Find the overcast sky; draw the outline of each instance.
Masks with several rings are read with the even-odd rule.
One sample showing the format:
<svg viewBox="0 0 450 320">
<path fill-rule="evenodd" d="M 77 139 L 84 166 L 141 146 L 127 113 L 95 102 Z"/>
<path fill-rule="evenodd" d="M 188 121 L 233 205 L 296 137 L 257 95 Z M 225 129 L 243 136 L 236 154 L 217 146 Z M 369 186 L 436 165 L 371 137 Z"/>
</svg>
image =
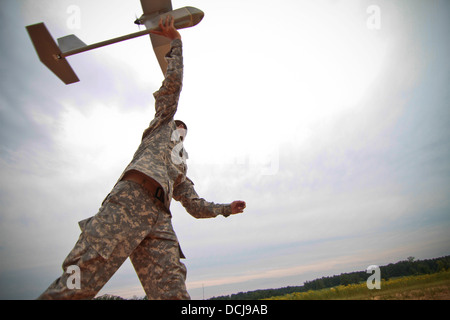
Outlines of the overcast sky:
<svg viewBox="0 0 450 320">
<path fill-rule="evenodd" d="M 204 220 L 193 219 L 177 202 L 172 203 L 173 224 L 186 257 L 187 285 L 192 298 L 198 299 L 244 291 L 301 284 L 319 277 L 366 269 L 370 265 L 383 265 L 413 256 L 421 260 L 450 254 L 450 168 L 449 25 L 450 5 L 449 1 L 401 0 L 318 0 L 240 1 L 173 0 L 173 7 L 194 6 L 206 12 L 200 25 L 182 31 L 185 69 L 184 84 L 176 118 L 185 120 L 190 130 L 184 147 L 189 151 L 188 175 L 195 183 L 197 192 L 207 200 L 225 204 L 240 198 L 248 203 L 244 215 Z M 142 133 L 154 116 L 153 94 L 159 87 L 163 78 L 147 36 L 67 58 L 81 81 L 67 87 L 39 61 L 24 26 L 44 21 L 55 39 L 73 33 L 88 44 L 139 30 L 133 22 L 142 12 L 139 0 L 18 0 L 1 1 L 0 33 L 1 37 L 0 128 L 0 299 L 34 299 L 62 274 L 61 264 L 79 237 L 78 221 L 94 215 L 138 147 Z M 127 297 L 146 295 L 128 259 L 101 292 Z"/>
</svg>

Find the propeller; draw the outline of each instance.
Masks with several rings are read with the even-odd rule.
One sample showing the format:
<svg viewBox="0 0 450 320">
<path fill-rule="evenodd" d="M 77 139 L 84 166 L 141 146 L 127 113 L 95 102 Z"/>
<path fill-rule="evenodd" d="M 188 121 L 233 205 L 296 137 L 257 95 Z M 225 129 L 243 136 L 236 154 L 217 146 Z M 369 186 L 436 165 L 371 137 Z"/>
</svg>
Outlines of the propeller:
<svg viewBox="0 0 450 320">
<path fill-rule="evenodd" d="M 134 24 L 135 22 L 136 26 L 137 24 L 140 31 L 140 25 L 142 24 L 141 20 L 137 17 L 137 14 L 135 14 L 136 21 L 135 19 Z"/>
</svg>

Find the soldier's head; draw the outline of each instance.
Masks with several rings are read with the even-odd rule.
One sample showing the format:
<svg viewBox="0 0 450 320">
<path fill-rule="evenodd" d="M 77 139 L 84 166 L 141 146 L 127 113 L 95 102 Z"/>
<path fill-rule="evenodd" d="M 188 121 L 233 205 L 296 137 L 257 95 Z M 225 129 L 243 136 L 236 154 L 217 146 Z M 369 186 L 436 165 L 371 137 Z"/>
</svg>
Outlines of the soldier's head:
<svg viewBox="0 0 450 320">
<path fill-rule="evenodd" d="M 175 123 L 180 136 L 180 139 L 183 141 L 187 134 L 187 127 L 185 123 L 183 121 L 179 120 L 175 120 Z"/>
</svg>

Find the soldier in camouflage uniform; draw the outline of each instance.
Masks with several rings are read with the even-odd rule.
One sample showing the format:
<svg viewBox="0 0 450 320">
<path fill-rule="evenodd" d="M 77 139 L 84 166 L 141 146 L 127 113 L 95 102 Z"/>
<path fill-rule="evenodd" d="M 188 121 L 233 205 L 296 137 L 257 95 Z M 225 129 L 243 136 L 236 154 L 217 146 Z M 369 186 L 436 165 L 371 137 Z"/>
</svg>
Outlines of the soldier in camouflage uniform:
<svg viewBox="0 0 450 320">
<path fill-rule="evenodd" d="M 155 33 L 171 38 L 171 48 L 166 56 L 168 66 L 162 86 L 154 95 L 156 113 L 148 128 L 144 131 L 141 143 L 133 158 L 104 202 L 96 215 L 80 222 L 81 234 L 76 244 L 63 263 L 63 274 L 37 299 L 92 299 L 129 256 L 149 300 L 150 299 L 189 299 L 185 284 L 186 267 L 179 259 L 184 258 L 171 222 L 170 202 L 172 198 L 180 202 L 193 217 L 200 218 L 209 218 L 221 215 L 226 216 L 243 212 L 246 203 L 242 201 L 235 201 L 230 204 L 216 204 L 200 198 L 194 189 L 194 184 L 186 175 L 187 168 L 185 162 L 186 154 L 181 144 L 186 134 L 186 126 L 183 122 L 174 120 L 182 85 L 183 68 L 181 36 L 174 27 L 172 17 L 160 22 L 161 31 Z M 80 272 L 79 289 L 69 285 L 71 274 L 67 272 L 69 266 L 77 266 Z"/>
</svg>

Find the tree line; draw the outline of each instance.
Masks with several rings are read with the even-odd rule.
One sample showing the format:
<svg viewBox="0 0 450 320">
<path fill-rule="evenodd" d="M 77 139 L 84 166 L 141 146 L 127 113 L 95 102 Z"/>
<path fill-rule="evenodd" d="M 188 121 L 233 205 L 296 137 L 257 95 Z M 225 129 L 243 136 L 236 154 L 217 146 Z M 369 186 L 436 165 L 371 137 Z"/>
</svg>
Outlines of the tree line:
<svg viewBox="0 0 450 320">
<path fill-rule="evenodd" d="M 241 292 L 234 294 L 210 298 L 209 300 L 256 300 L 294 293 L 295 292 L 305 292 L 311 290 L 318 290 L 343 285 L 347 285 L 366 282 L 370 274 L 365 271 L 360 271 L 319 278 L 311 281 L 307 281 L 301 286 L 291 286 L 275 289 L 264 289 L 246 292 Z M 392 278 L 423 274 L 430 274 L 448 270 L 450 269 L 450 255 L 438 258 L 421 260 L 417 260 L 413 257 L 409 257 L 405 260 L 383 266 L 380 266 L 381 279 L 388 280 Z"/>
</svg>

